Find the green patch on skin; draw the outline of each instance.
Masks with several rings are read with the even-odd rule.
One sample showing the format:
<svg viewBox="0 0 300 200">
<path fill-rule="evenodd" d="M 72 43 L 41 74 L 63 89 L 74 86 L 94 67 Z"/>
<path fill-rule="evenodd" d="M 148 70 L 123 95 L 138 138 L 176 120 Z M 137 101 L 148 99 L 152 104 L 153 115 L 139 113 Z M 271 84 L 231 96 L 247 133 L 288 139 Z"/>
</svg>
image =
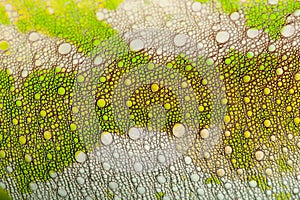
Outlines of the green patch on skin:
<svg viewBox="0 0 300 200">
<path fill-rule="evenodd" d="M 245 7 L 246 26 L 253 28 L 259 29 L 263 29 L 264 31 L 269 33 L 270 37 L 275 40 L 280 38 L 280 32 L 282 28 L 286 23 L 286 17 L 297 9 L 299 9 L 300 7 L 300 2 L 292 0 L 286 0 L 282 1 L 278 1 L 278 5 L 269 5 L 265 2 L 261 3 L 258 7 L 257 4 L 249 4 L 249 5 Z"/>
<path fill-rule="evenodd" d="M 104 6 L 106 8 L 109 10 L 116 10 L 120 3 L 121 3 L 125 0 L 103 0 L 105 1 Z"/>
<path fill-rule="evenodd" d="M 78 51 L 86 54 L 88 53 L 103 40 L 117 34 L 117 31 L 113 29 L 105 21 L 99 21 L 96 17 L 96 12 L 101 6 L 101 4 L 94 1 L 87 1 L 82 3 L 76 4 L 75 1 L 66 1 L 56 0 L 50 1 L 50 6 L 45 2 L 39 1 L 27 0 L 23 1 L 19 0 L 20 1 L 12 1 L 11 4 L 21 17 L 15 22 L 17 28 L 22 32 L 36 31 L 53 37 L 57 37 L 65 40 L 78 47 Z"/>
<path fill-rule="evenodd" d="M 70 73 L 56 72 L 54 70 L 42 70 L 31 73 L 24 81 L 23 85 L 18 89 L 14 87 L 14 79 L 4 71 L 0 71 L 1 82 L 0 85 L 1 90 L 0 101 L 2 109 L 0 111 L 0 121 L 3 125 L 0 130 L 1 134 L 1 142 L 0 144 L 1 158 L 0 168 L 1 166 L 0 178 L 7 177 L 15 179 L 18 190 L 22 194 L 31 192 L 28 184 L 40 180 L 49 180 L 51 177 L 51 172 L 60 172 L 66 167 L 75 162 L 75 155 L 77 151 L 85 151 L 84 145 L 80 141 L 79 135 L 72 129 L 73 117 L 71 114 L 71 104 L 69 101 L 73 88 L 74 80 L 74 74 Z M 65 91 L 64 96 L 58 93 L 59 87 L 64 87 Z M 10 173 L 5 172 L 8 166 L 14 170 Z"/>
<path fill-rule="evenodd" d="M 7 172 L 5 172 L 9 162 L 9 159 L 11 162 L 14 158 L 10 157 L 11 154 L 11 149 L 10 151 L 11 146 L 14 146 L 10 142 L 16 138 L 17 137 L 11 137 L 12 121 L 12 113 L 16 107 L 13 103 L 14 101 L 14 96 L 10 90 L 14 90 L 13 82 L 14 83 L 13 77 L 8 75 L 6 71 L 2 70 L 0 70 L 0 81 L 1 79 L 0 86 L 0 125 L 1 123 L 0 130 L 0 151 L 1 149 L 0 176 L 1 178 L 5 176 Z"/>
<path fill-rule="evenodd" d="M 154 129 L 156 126 L 163 127 L 162 130 L 155 130 L 163 132 L 167 129 L 170 130 L 175 123 L 181 121 L 182 117 L 180 112 L 180 106 L 178 100 L 171 98 L 175 95 L 172 91 L 165 87 L 159 85 L 155 83 L 151 85 L 144 85 L 137 89 L 131 96 L 129 100 L 135 105 L 134 109 L 133 106 L 129 108 L 130 113 L 134 120 L 136 125 L 139 127 L 150 127 Z M 158 117 L 156 113 L 151 114 L 154 107 L 164 107 L 165 112 L 168 112 L 161 122 L 155 121 L 156 125 L 151 123 L 151 119 Z M 157 85 L 157 91 L 151 91 Z"/>
<path fill-rule="evenodd" d="M 105 70 L 103 74 L 99 79 L 98 87 L 98 91 L 96 95 L 96 110 L 98 117 L 100 125 L 100 129 L 103 131 L 107 131 L 109 132 L 122 134 L 123 132 L 118 126 L 115 119 L 114 115 L 112 111 L 113 108 L 112 103 L 113 91 L 119 80 L 123 75 L 131 69 L 138 66 L 144 66 L 150 61 L 150 57 L 145 55 L 142 53 L 136 53 L 130 52 L 122 58 L 113 61 L 109 67 Z M 101 106 L 97 105 L 100 99 L 106 103 Z"/>
<path fill-rule="evenodd" d="M 0 24 L 6 25 L 10 25 L 10 20 L 7 12 L 6 11 L 5 7 L 4 6 L 0 4 Z"/>
<path fill-rule="evenodd" d="M 220 179 L 216 176 L 214 175 L 212 175 L 212 176 L 206 179 L 205 182 L 207 184 L 216 184 L 221 185 L 222 183 Z"/>
<path fill-rule="evenodd" d="M 258 187 L 262 189 L 263 191 L 270 190 L 272 187 L 267 184 L 267 180 L 265 176 L 263 175 L 251 175 L 253 176 L 248 176 L 248 181 L 252 181 L 253 180 L 257 182 Z"/>
<path fill-rule="evenodd" d="M 107 199 L 109 200 L 113 200 L 115 195 L 115 194 L 111 192 L 108 190 L 107 191 Z"/>
<path fill-rule="evenodd" d="M 224 82 L 226 89 L 226 94 L 228 102 L 227 115 L 230 116 L 230 122 L 225 123 L 225 128 L 231 133 L 223 138 L 224 145 L 232 147 L 232 152 L 225 156 L 232 164 L 233 169 L 243 168 L 249 170 L 256 166 L 259 162 L 255 157 L 255 153 L 264 145 L 268 148 L 277 153 L 281 151 L 280 146 L 285 146 L 291 153 L 296 151 L 295 146 L 291 140 L 286 140 L 286 127 L 293 136 L 299 136 L 299 124 L 294 123 L 294 119 L 298 116 L 293 115 L 293 110 L 297 107 L 289 105 L 296 105 L 299 97 L 299 92 L 286 93 L 292 88 L 296 91 L 299 86 L 298 82 L 290 78 L 294 74 L 298 72 L 299 59 L 297 57 L 297 52 L 293 52 L 288 59 L 284 56 L 280 57 L 271 53 L 268 54 L 264 53 L 258 56 L 246 57 L 247 53 L 231 52 L 224 58 L 224 62 L 219 65 L 220 73 L 224 78 Z M 285 170 L 292 171 L 292 167 L 287 166 L 286 161 L 280 159 L 279 166 Z M 278 68 L 285 69 L 284 74 L 277 75 Z M 273 135 L 276 137 L 276 143 L 269 138 Z M 285 68 L 286 64 L 291 67 Z M 233 116 L 239 116 L 237 119 Z"/>
<path fill-rule="evenodd" d="M 162 200 L 164 196 L 164 192 L 160 191 L 162 192 L 157 192 L 155 195 L 157 199 L 158 200 Z"/>
<path fill-rule="evenodd" d="M 224 12 L 227 13 L 231 13 L 239 10 L 241 5 L 239 4 L 241 4 L 239 0 L 219 0 L 219 1 L 221 4 Z"/>
<path fill-rule="evenodd" d="M 159 131 L 164 131 L 171 133 L 172 128 L 177 122 L 181 122 L 183 117 L 181 112 L 179 103 L 174 92 L 158 83 L 140 85 L 129 97 L 126 101 L 126 105 L 130 113 L 131 118 L 137 127 L 149 127 L 153 128 L 160 127 Z M 113 109 L 112 100 L 115 88 L 123 76 L 135 67 L 155 66 L 151 57 L 146 55 L 142 52 L 130 52 L 114 60 L 104 71 L 100 78 L 98 86 L 98 91 L 96 95 L 96 108 L 101 130 L 122 135 L 124 132 L 119 126 L 115 120 Z M 199 110 L 200 114 L 198 116 L 200 122 L 200 126 L 203 127 L 209 123 L 210 119 L 209 115 L 211 111 L 211 101 L 207 86 L 203 82 L 202 72 L 198 71 L 193 63 L 190 62 L 182 56 L 179 56 L 166 64 L 166 68 L 174 73 L 185 77 L 187 81 L 182 87 L 187 87 L 189 81 L 192 86 L 193 90 L 196 95 L 197 101 L 199 104 Z M 163 118 L 165 121 L 161 124 L 152 126 L 151 118 L 153 118 L 153 114 L 151 117 L 151 110 L 155 107 L 160 107 L 165 110 L 167 114 Z M 123 80 L 125 86 L 134 86 L 134 80 L 129 80 Z"/>
<path fill-rule="evenodd" d="M 291 194 L 287 192 L 281 192 L 277 194 L 272 195 L 275 196 L 276 200 L 290 200 L 291 198 Z"/>
<path fill-rule="evenodd" d="M 279 169 L 279 172 L 289 172 L 293 171 L 293 167 L 288 165 L 287 162 L 287 156 L 283 156 L 279 157 L 276 161 L 277 164 Z"/>
<path fill-rule="evenodd" d="M 230 144 L 232 143 L 236 144 L 231 155 L 231 162 L 235 169 L 242 168 L 251 169 L 254 165 L 253 161 L 252 163 L 253 158 L 252 153 L 253 155 L 254 147 L 254 142 L 250 139 L 246 140 L 244 136 L 244 130 L 242 129 L 239 131 L 235 131 L 230 139 Z"/>
<path fill-rule="evenodd" d="M 0 40 L 0 51 L 5 51 L 9 49 L 9 43 L 6 41 L 2 40 L 1 42 Z"/>
<path fill-rule="evenodd" d="M 11 200 L 12 199 L 6 190 L 5 190 L 0 187 L 0 199 L 3 200 Z"/>
</svg>

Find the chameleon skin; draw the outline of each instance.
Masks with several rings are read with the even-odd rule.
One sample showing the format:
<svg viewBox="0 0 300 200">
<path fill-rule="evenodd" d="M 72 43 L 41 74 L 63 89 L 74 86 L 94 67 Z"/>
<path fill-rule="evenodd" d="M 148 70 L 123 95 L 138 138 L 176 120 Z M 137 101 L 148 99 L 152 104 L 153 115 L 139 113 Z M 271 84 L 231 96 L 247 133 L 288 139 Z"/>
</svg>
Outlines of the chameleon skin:
<svg viewBox="0 0 300 200">
<path fill-rule="evenodd" d="M 41 199 L 44 195 L 51 199 L 69 198 L 112 199 L 124 198 L 141 199 L 241 199 L 246 198 L 299 199 L 299 150 L 300 146 L 299 129 L 300 125 L 299 100 L 300 93 L 299 46 L 299 27 L 300 3 L 292 0 L 278 1 L 202 1 L 145 1 L 141 2 L 119 1 L 31 1 L 9 1 L 0 1 L 0 162 L 1 193 L 8 193 L 14 199 Z M 166 147 L 168 141 L 174 142 L 188 127 L 183 123 L 185 119 L 199 129 L 185 151 L 178 145 L 177 150 L 183 152 L 179 159 L 165 167 L 141 173 L 151 154 L 141 157 L 142 163 L 134 163 L 129 171 L 122 157 L 131 154 Z M 119 115 L 115 113 L 114 99 L 123 99 L 127 91 L 116 92 L 119 84 L 136 88 L 122 103 Z M 141 132 L 157 133 L 152 142 L 139 143 L 137 137 L 143 137 Z M 177 85 L 180 90 L 188 89 L 193 95 L 186 92 L 181 100 L 166 84 Z M 168 72 L 157 72 L 157 79 L 151 83 L 147 82 L 158 65 L 163 65 Z M 205 140 L 220 132 L 209 150 L 203 152 Z M 194 100 L 198 104 L 189 110 L 197 110 L 198 116 L 191 119 L 191 113 L 184 110 L 183 105 L 193 105 Z M 226 112 L 214 113 L 215 105 L 212 99 L 218 99 L 218 106 L 226 108 Z M 164 163 L 167 155 L 155 155 L 153 163 Z M 213 129 L 216 113 L 222 119 L 218 129 Z M 219 83 L 225 96 L 211 89 Z M 132 71 L 148 66 L 140 75 Z M 127 130 L 127 117 L 135 126 Z M 128 111 L 129 115 L 123 120 L 119 119 Z M 164 120 L 159 117 L 159 113 L 166 113 Z M 100 76 L 93 79 L 89 76 L 94 73 Z M 169 83 L 162 78 L 167 74 Z"/>
</svg>

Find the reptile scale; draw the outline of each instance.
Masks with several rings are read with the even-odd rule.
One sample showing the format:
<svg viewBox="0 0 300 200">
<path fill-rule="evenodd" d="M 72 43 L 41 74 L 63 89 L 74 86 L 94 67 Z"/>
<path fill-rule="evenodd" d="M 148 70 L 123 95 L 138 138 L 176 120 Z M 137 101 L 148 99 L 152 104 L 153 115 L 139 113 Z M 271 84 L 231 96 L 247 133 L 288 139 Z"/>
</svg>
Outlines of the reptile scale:
<svg viewBox="0 0 300 200">
<path fill-rule="evenodd" d="M 129 199 L 171 200 L 175 199 L 232 200 L 256 199 L 293 200 L 300 199 L 300 1 L 294 0 L 84 0 L 0 0 L 0 199 L 98 199 L 118 200 Z"/>
</svg>

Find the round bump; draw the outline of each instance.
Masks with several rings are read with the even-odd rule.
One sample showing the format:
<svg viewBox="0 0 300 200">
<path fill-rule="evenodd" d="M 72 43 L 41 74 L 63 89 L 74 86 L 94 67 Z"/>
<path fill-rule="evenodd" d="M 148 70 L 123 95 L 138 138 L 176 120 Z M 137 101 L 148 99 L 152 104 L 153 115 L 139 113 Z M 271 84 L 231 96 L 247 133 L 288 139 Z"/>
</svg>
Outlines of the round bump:
<svg viewBox="0 0 300 200">
<path fill-rule="evenodd" d="M 0 42 L 0 50 L 4 51 L 9 49 L 9 43 L 7 41 L 3 40 L 1 41 Z"/>
<path fill-rule="evenodd" d="M 224 118 L 224 122 L 227 123 L 229 123 L 231 119 L 230 120 L 230 116 L 226 115 Z"/>
<path fill-rule="evenodd" d="M 178 137 L 183 137 L 185 133 L 185 127 L 184 125 L 180 123 L 177 123 L 173 126 L 172 131 L 172 132 L 174 136 L 180 138 Z"/>
<path fill-rule="evenodd" d="M 19 122 L 15 117 L 12 121 L 14 125 L 17 125 Z"/>
<path fill-rule="evenodd" d="M 298 9 L 294 11 L 293 15 L 296 17 L 300 16 L 300 10 Z"/>
<path fill-rule="evenodd" d="M 193 162 L 192 161 L 191 157 L 187 156 L 184 158 L 185 163 L 188 165 L 189 165 Z"/>
<path fill-rule="evenodd" d="M 167 103 L 164 105 L 164 107 L 166 110 L 170 110 L 171 108 L 171 104 Z"/>
<path fill-rule="evenodd" d="M 218 193 L 217 196 L 218 200 L 222 200 L 226 197 L 221 193 Z"/>
<path fill-rule="evenodd" d="M 159 2 L 159 6 L 161 6 L 163 8 L 168 7 L 170 4 L 169 0 L 160 0 Z"/>
<path fill-rule="evenodd" d="M 225 131 L 225 136 L 228 137 L 231 135 L 230 131 Z"/>
<path fill-rule="evenodd" d="M 273 172 L 272 171 L 270 168 L 267 168 L 265 171 L 265 172 L 267 176 L 271 176 Z"/>
<path fill-rule="evenodd" d="M 257 29 L 251 29 L 247 30 L 247 36 L 252 39 L 257 37 L 259 34 L 259 30 Z"/>
<path fill-rule="evenodd" d="M 280 76 L 280 74 L 281 76 L 284 72 L 282 68 L 278 68 L 276 71 L 276 74 Z"/>
<path fill-rule="evenodd" d="M 110 145 L 113 141 L 113 137 L 111 133 L 107 132 L 102 132 L 100 138 L 101 141 L 103 145 Z"/>
<path fill-rule="evenodd" d="M 175 46 L 180 47 L 184 46 L 186 44 L 187 40 L 187 36 L 184 34 L 179 34 L 174 37 L 174 42 Z"/>
<path fill-rule="evenodd" d="M 269 127 L 271 126 L 271 121 L 267 119 L 267 120 L 264 121 L 264 126 L 268 128 Z"/>
<path fill-rule="evenodd" d="M 298 188 L 294 188 L 293 191 L 294 194 L 298 194 L 299 193 L 299 189 Z"/>
<path fill-rule="evenodd" d="M 103 162 L 102 166 L 105 171 L 109 171 L 111 168 L 110 164 L 106 162 Z"/>
<path fill-rule="evenodd" d="M 40 113 L 41 116 L 44 117 L 48 114 L 47 113 L 45 110 L 41 110 Z"/>
<path fill-rule="evenodd" d="M 84 82 L 85 78 L 83 75 L 79 75 L 77 78 L 77 81 L 80 83 Z"/>
<path fill-rule="evenodd" d="M 4 150 L 0 150 L 0 158 L 3 158 L 1 159 L 5 158 L 6 154 Z"/>
<path fill-rule="evenodd" d="M 209 131 L 206 129 L 202 129 L 200 132 L 200 134 L 203 139 L 207 139 L 209 136 Z"/>
<path fill-rule="evenodd" d="M 223 177 L 225 174 L 225 170 L 223 169 L 219 169 L 217 170 L 217 174 L 219 177 Z"/>
<path fill-rule="evenodd" d="M 103 62 L 102 57 L 98 55 L 98 56 L 95 57 L 93 62 L 94 62 L 95 65 L 98 65 L 102 63 Z"/>
<path fill-rule="evenodd" d="M 130 86 L 132 83 L 133 82 L 129 79 L 126 79 L 124 82 L 124 83 L 126 86 Z"/>
<path fill-rule="evenodd" d="M 294 78 L 297 82 L 298 81 L 300 80 L 300 73 L 296 73 L 294 76 Z"/>
<path fill-rule="evenodd" d="M 287 25 L 283 27 L 281 31 L 282 36 L 287 37 L 287 38 L 293 36 L 295 33 L 295 27 L 292 25 Z"/>
<path fill-rule="evenodd" d="M 136 140 L 140 138 L 140 130 L 137 128 L 133 127 L 129 129 L 128 134 L 131 139 Z"/>
<path fill-rule="evenodd" d="M 60 44 L 58 48 L 58 52 L 63 55 L 65 55 L 71 52 L 71 45 L 68 43 L 63 43 L 61 44 Z"/>
<path fill-rule="evenodd" d="M 263 160 L 264 156 L 264 152 L 260 151 L 256 151 L 258 152 L 255 152 L 255 156 L 256 160 L 260 161 Z"/>
<path fill-rule="evenodd" d="M 26 144 L 26 137 L 24 136 L 20 136 L 19 139 L 19 143 L 22 145 Z"/>
<path fill-rule="evenodd" d="M 34 42 L 38 41 L 40 38 L 39 34 L 36 32 L 31 32 L 28 37 L 29 41 Z"/>
<path fill-rule="evenodd" d="M 115 190 L 118 188 L 118 184 L 115 182 L 110 182 L 108 186 L 109 186 L 110 189 Z"/>
<path fill-rule="evenodd" d="M 44 137 L 46 140 L 50 140 L 52 136 L 51 132 L 49 131 L 45 131 L 44 133 Z"/>
<path fill-rule="evenodd" d="M 21 74 L 22 78 L 26 78 L 28 75 L 28 71 L 27 70 L 23 70 Z"/>
<path fill-rule="evenodd" d="M 201 196 L 202 196 L 206 193 L 205 192 L 203 189 L 199 188 L 198 190 L 197 188 L 197 194 Z"/>
<path fill-rule="evenodd" d="M 191 7 L 194 12 L 197 12 L 201 10 L 201 3 L 199 2 L 193 2 L 192 6 Z"/>
<path fill-rule="evenodd" d="M 80 177 L 76 177 L 78 178 L 76 180 L 79 185 L 83 185 L 85 182 L 84 178 Z"/>
<path fill-rule="evenodd" d="M 157 176 L 157 181 L 161 184 L 162 184 L 166 182 L 166 178 L 163 176 Z"/>
<path fill-rule="evenodd" d="M 54 179 L 55 178 L 57 177 L 57 173 L 54 171 L 50 170 L 49 173 L 50 177 Z"/>
<path fill-rule="evenodd" d="M 166 159 L 164 155 L 158 155 L 158 158 L 157 158 L 160 163 L 165 163 L 166 161 Z"/>
<path fill-rule="evenodd" d="M 29 182 L 29 187 L 32 191 L 36 191 L 38 188 L 37 184 L 33 182 L 31 182 L 30 184 Z"/>
<path fill-rule="evenodd" d="M 76 124 L 71 123 L 70 126 L 70 130 L 72 131 L 76 131 L 77 127 Z"/>
<path fill-rule="evenodd" d="M 63 188 L 59 188 L 58 191 L 59 196 L 64 197 L 68 196 L 67 195 L 67 191 Z"/>
<path fill-rule="evenodd" d="M 97 106 L 101 108 L 105 107 L 106 105 L 106 100 L 104 99 L 101 99 L 97 100 Z"/>
<path fill-rule="evenodd" d="M 226 146 L 225 149 L 225 153 L 227 154 L 231 154 L 232 152 L 232 148 L 230 146 Z"/>
<path fill-rule="evenodd" d="M 131 107 L 133 105 L 132 101 L 128 100 L 127 102 L 126 100 L 126 105 L 127 107 Z"/>
<path fill-rule="evenodd" d="M 276 50 L 276 46 L 272 44 L 268 47 L 268 49 L 271 53 L 272 52 Z"/>
<path fill-rule="evenodd" d="M 140 162 L 136 162 L 135 164 L 134 162 L 134 167 L 133 165 L 134 171 L 139 172 L 141 172 L 143 170 L 143 166 Z"/>
<path fill-rule="evenodd" d="M 265 90 L 263 91 L 265 95 L 269 95 L 271 92 L 270 88 L 267 87 L 263 89 Z"/>
<path fill-rule="evenodd" d="M 291 140 L 293 139 L 293 134 L 288 134 L 288 139 Z"/>
<path fill-rule="evenodd" d="M 60 95 L 64 95 L 65 93 L 66 92 L 64 87 L 60 87 L 59 89 L 58 87 L 58 94 Z"/>
<path fill-rule="evenodd" d="M 271 5 L 277 5 L 278 4 L 278 0 L 268 0 L 268 3 Z"/>
<path fill-rule="evenodd" d="M 285 147 L 282 148 L 283 153 L 288 153 L 288 149 Z"/>
<path fill-rule="evenodd" d="M 31 32 L 29 35 L 28 40 L 29 38 L 29 41 L 33 42 L 38 41 L 40 37 L 38 33 L 36 32 Z"/>
<path fill-rule="evenodd" d="M 14 169 L 10 166 L 7 166 L 6 169 L 8 173 L 12 173 Z"/>
<path fill-rule="evenodd" d="M 249 131 L 245 131 L 244 134 L 245 139 L 246 138 L 250 138 L 251 134 Z"/>
<path fill-rule="evenodd" d="M 232 188 L 232 184 L 230 183 L 225 183 L 224 187 L 225 185 L 225 189 L 229 190 L 230 189 Z"/>
<path fill-rule="evenodd" d="M 204 157 L 205 159 L 209 159 L 210 157 L 210 153 L 208 152 L 204 152 Z"/>
<path fill-rule="evenodd" d="M 198 182 L 200 179 L 199 175 L 195 173 L 194 172 L 191 176 L 191 181 L 196 182 Z"/>
<path fill-rule="evenodd" d="M 32 160 L 32 156 L 28 154 L 26 154 L 24 158 L 25 160 L 25 162 L 30 163 Z"/>
<path fill-rule="evenodd" d="M 238 169 L 237 172 L 240 176 L 241 175 L 243 174 L 243 169 Z"/>
<path fill-rule="evenodd" d="M 230 15 L 230 19 L 234 21 L 238 20 L 240 18 L 240 14 L 238 12 L 234 12 Z"/>
<path fill-rule="evenodd" d="M 299 124 L 300 122 L 300 118 L 299 117 L 295 117 L 294 119 L 294 123 L 297 124 Z"/>
<path fill-rule="evenodd" d="M 147 190 L 143 187 L 141 186 L 137 188 L 138 193 L 140 194 L 144 194 L 146 191 Z"/>
<path fill-rule="evenodd" d="M 152 92 L 157 92 L 159 89 L 159 85 L 157 83 L 153 83 L 152 85 L 151 83 L 151 88 Z"/>
<path fill-rule="evenodd" d="M 250 182 L 249 180 L 249 185 L 252 189 L 253 188 L 257 187 L 257 182 L 255 180 L 251 180 Z"/>
<path fill-rule="evenodd" d="M 82 163 L 86 161 L 87 157 L 86 153 L 85 153 L 81 151 L 77 151 L 75 154 L 75 158 L 77 162 Z"/>
<path fill-rule="evenodd" d="M 143 49 L 144 47 L 144 42 L 140 39 L 135 39 L 131 41 L 130 44 L 130 48 L 134 51 L 139 51 Z"/>
<path fill-rule="evenodd" d="M 104 20 L 105 18 L 105 16 L 103 12 L 99 11 L 96 13 L 96 18 L 100 21 Z"/>
<path fill-rule="evenodd" d="M 226 31 L 221 31 L 217 33 L 216 37 L 216 41 L 219 43 L 225 43 L 229 40 L 230 36 L 228 32 Z"/>
<path fill-rule="evenodd" d="M 246 76 L 245 75 L 243 79 L 245 83 L 247 83 L 251 81 L 251 77 L 247 75 Z"/>
</svg>

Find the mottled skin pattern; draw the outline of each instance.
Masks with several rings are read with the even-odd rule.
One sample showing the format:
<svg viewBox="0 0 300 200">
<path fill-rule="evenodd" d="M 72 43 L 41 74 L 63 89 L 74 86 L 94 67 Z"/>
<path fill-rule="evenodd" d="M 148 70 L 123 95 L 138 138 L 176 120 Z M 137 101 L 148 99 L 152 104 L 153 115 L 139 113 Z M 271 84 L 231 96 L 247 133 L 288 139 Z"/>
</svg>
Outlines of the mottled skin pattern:
<svg viewBox="0 0 300 200">
<path fill-rule="evenodd" d="M 102 0 L 97 1 L 55 0 L 44 1 L 24 0 L 0 0 L 0 199 L 205 199 L 300 199 L 300 193 L 300 51 L 300 2 L 292 0 L 247 1 L 227 0 L 138 1 Z"/>
</svg>

